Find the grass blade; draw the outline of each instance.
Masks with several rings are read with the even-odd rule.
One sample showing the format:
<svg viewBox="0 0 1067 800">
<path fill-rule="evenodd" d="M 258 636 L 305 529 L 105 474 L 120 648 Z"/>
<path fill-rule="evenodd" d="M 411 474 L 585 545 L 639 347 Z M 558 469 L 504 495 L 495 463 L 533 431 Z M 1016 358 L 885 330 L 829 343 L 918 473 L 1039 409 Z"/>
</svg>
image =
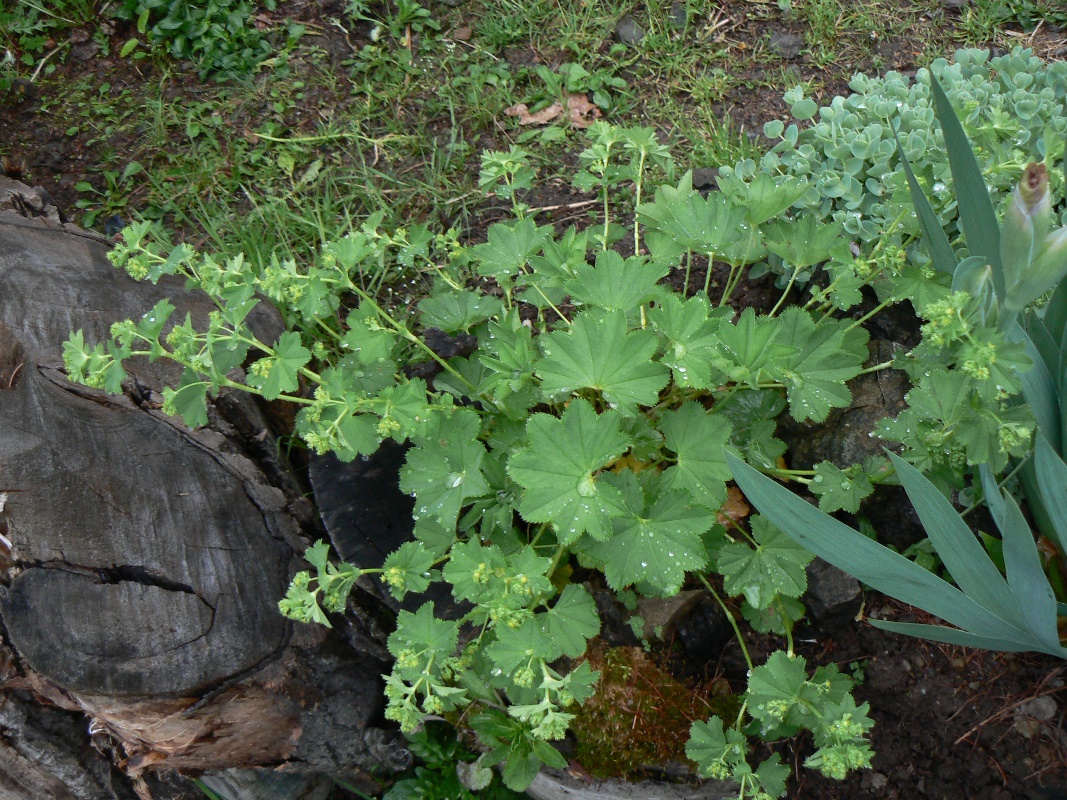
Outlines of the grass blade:
<svg viewBox="0 0 1067 800">
<path fill-rule="evenodd" d="M 1000 257 L 1000 231 L 985 182 L 970 144 L 950 102 L 936 78 L 931 73 L 930 80 L 936 115 L 941 124 L 958 205 L 960 219 L 966 239 L 969 254 L 983 256 L 993 268 L 994 287 L 999 300 L 1003 302 L 1005 295 L 1005 280 Z"/>
</svg>

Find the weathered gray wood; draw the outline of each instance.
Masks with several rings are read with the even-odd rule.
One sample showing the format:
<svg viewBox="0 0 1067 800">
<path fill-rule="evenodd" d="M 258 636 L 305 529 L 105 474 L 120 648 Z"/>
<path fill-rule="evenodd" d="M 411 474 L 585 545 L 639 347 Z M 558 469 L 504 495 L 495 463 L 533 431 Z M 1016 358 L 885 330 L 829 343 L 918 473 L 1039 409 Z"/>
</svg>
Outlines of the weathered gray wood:
<svg viewBox="0 0 1067 800">
<path fill-rule="evenodd" d="M 141 314 L 170 288 L 132 282 L 105 262 L 102 247 L 85 239 L 75 270 L 66 249 L 70 237 L 0 225 L 0 324 L 9 330 L 1 337 L 23 353 L 24 367 L 0 396 L 0 488 L 11 490 L 4 512 L 15 559 L 22 567 L 0 607 L 14 646 L 33 668 L 71 690 L 112 695 L 186 695 L 254 667 L 281 647 L 286 629 L 275 602 L 285 591 L 290 550 L 272 528 L 283 522 L 277 511 L 256 506 L 246 487 L 246 480 L 231 463 L 159 413 L 142 411 L 124 397 L 113 398 L 69 384 L 49 366 L 69 330 L 87 325 L 100 329 L 110 320 Z M 142 383 L 157 389 L 162 371 L 152 364 L 152 373 L 136 375 Z M 192 308 L 196 299 L 186 294 L 183 304 Z"/>
<path fill-rule="evenodd" d="M 160 389 L 177 377 L 173 366 L 142 361 L 133 369 L 124 394 L 116 397 L 67 383 L 61 369 L 61 345 L 73 329 L 83 328 L 89 341 L 103 341 L 113 320 L 139 316 L 164 297 L 202 322 L 211 308 L 207 298 L 185 291 L 179 281 L 135 282 L 109 265 L 101 238 L 43 219 L 28 220 L 0 209 L 0 614 L 0 653 L 6 638 L 17 655 L 13 669 L 0 672 L 0 703 L 18 689 L 57 707 L 83 713 L 97 740 L 109 742 L 143 798 L 151 772 L 162 769 L 208 771 L 261 766 L 296 772 L 330 772 L 368 790 L 375 787 L 370 771 L 403 769 L 411 759 L 393 735 L 375 727 L 383 704 L 380 674 L 388 669 L 381 605 L 363 596 L 366 614 L 354 613 L 334 632 L 286 623 L 276 606 L 307 542 L 299 527 L 310 519 L 306 501 L 288 489 L 296 484 L 277 460 L 267 465 L 271 478 L 245 455 L 245 441 L 269 452 L 271 443 L 254 406 L 238 399 L 219 404 L 212 428 L 193 432 L 160 412 Z M 264 307 L 253 322 L 268 342 L 280 332 L 276 315 Z M 21 758 L 0 740 L 0 768 Z M 58 790 L 42 788 L 37 798 L 66 797 Z M 0 207 L 7 189 L 0 178 Z"/>
<path fill-rule="evenodd" d="M 730 782 L 706 781 L 696 785 L 646 781 L 631 783 L 620 780 L 610 780 L 587 783 L 577 779 L 560 770 L 546 769 L 541 771 L 527 791 L 528 795 L 535 800 L 724 800 L 737 796 L 737 785 Z"/>
</svg>

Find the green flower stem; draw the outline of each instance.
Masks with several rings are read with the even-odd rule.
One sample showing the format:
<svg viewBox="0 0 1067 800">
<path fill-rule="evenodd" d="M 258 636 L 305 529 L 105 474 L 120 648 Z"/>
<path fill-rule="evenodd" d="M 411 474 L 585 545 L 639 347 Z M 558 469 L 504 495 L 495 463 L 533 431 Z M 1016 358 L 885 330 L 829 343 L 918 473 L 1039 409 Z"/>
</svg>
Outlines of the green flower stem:
<svg viewBox="0 0 1067 800">
<path fill-rule="evenodd" d="M 891 296 L 876 305 L 872 310 L 855 321 L 843 331 L 846 334 L 859 327 L 872 318 L 887 307 L 899 301 Z"/>
<path fill-rule="evenodd" d="M 646 150 L 642 147 L 640 151 L 640 157 L 635 184 L 635 196 L 634 209 L 641 205 L 641 200 L 643 181 L 644 167 L 646 156 Z M 634 255 L 640 255 L 640 245 L 639 224 L 636 212 L 634 215 Z M 642 316 L 645 313 L 642 307 Z"/>
<path fill-rule="evenodd" d="M 715 253 L 710 251 L 708 253 L 708 263 L 706 271 L 703 289 L 705 295 L 710 297 L 709 291 Z M 731 270 L 729 274 L 724 292 L 723 298 L 720 302 L 720 307 L 724 305 L 734 282 L 735 271 L 740 268 L 731 264 Z"/>
<path fill-rule="evenodd" d="M 751 250 L 752 245 L 754 244 L 757 231 L 757 226 L 750 225 L 748 241 L 746 243 L 745 250 L 741 258 L 736 266 L 731 263 L 731 271 L 727 286 L 719 303 L 719 308 L 726 304 L 740 280 L 743 267 L 748 261 L 748 254 Z M 710 276 L 713 264 L 709 258 L 708 271 L 705 282 L 705 293 L 707 293 L 708 276 Z"/>
<path fill-rule="evenodd" d="M 324 320 L 318 317 L 313 317 L 315 324 L 320 328 L 334 340 L 339 341 L 343 339 L 343 335 L 329 326 Z"/>
<path fill-rule="evenodd" d="M 536 547 L 537 543 L 548 528 L 548 523 L 541 523 L 538 527 L 537 532 L 534 536 L 530 542 L 530 547 Z"/>
<path fill-rule="evenodd" d="M 794 285 L 797 278 L 802 269 L 801 267 L 795 265 L 791 276 L 782 294 L 777 302 L 768 315 L 768 316 L 774 317 L 785 301 L 789 293 Z"/>
<path fill-rule="evenodd" d="M 553 575 L 558 566 L 560 560 L 564 553 L 570 549 L 562 545 L 559 545 L 556 550 L 555 554 L 553 555 L 551 563 L 547 573 L 549 576 Z"/>
<path fill-rule="evenodd" d="M 697 576 L 705 587 L 712 595 L 717 602 L 727 618 L 735 633 L 735 636 L 740 646 L 747 665 L 750 672 L 755 668 L 743 639 L 735 618 L 720 596 L 708 581 L 703 574 Z"/>
<path fill-rule="evenodd" d="M 997 482 L 998 489 L 1001 489 L 1025 466 L 1029 459 L 1024 457 L 1004 478 Z M 973 511 L 977 508 L 985 504 L 984 500 L 974 503 L 960 512 L 960 516 L 965 516 Z"/>
<path fill-rule="evenodd" d="M 811 478 L 802 476 L 806 474 L 814 475 L 815 470 L 792 470 L 766 469 L 762 471 L 766 474 L 786 480 L 793 481 L 804 485 L 808 485 L 812 482 Z"/>
<path fill-rule="evenodd" d="M 235 382 L 225 377 L 220 383 L 220 387 L 237 389 L 258 396 L 263 396 L 263 392 L 259 388 L 250 386 L 246 384 Z M 314 399 L 292 395 L 281 394 L 275 399 L 303 405 L 310 405 L 314 403 Z M 183 363 L 179 361 L 176 363 Z M 189 366 L 184 364 L 182 366 Z"/>
<path fill-rule="evenodd" d="M 891 368 L 893 367 L 893 361 L 887 361 L 867 368 L 861 369 L 858 374 L 860 375 L 869 374 Z"/>
<path fill-rule="evenodd" d="M 536 284 L 532 284 L 533 287 L 555 313 L 559 316 L 560 320 L 570 327 L 571 322 L 555 304 L 550 301 L 541 288 L 541 287 Z M 509 295 L 509 301 L 510 299 L 510 293 Z"/>
<path fill-rule="evenodd" d="M 435 352 L 424 342 L 413 334 L 404 324 L 399 322 L 389 315 L 377 302 L 361 289 L 349 281 L 349 288 L 364 302 L 368 303 L 376 313 L 392 327 L 394 331 L 424 351 L 446 371 L 474 391 L 477 387 L 468 380 Z"/>
</svg>

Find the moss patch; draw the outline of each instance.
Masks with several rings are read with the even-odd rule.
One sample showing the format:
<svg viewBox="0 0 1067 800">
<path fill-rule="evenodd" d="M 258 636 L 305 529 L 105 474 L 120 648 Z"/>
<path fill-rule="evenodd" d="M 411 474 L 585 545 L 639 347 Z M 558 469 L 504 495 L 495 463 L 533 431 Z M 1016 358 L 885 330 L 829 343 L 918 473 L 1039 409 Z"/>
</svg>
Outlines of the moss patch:
<svg viewBox="0 0 1067 800">
<path fill-rule="evenodd" d="M 601 673 L 596 695 L 582 706 L 571 726 L 577 739 L 576 760 L 593 775 L 600 777 L 626 776 L 650 766 L 685 760 L 685 747 L 692 722 L 716 715 L 732 720 L 740 708 L 736 695 L 720 693 L 718 683 L 708 687 L 694 688 L 681 683 L 656 665 L 642 649 L 629 647 L 609 648 L 598 642 L 591 646 L 588 657 L 589 665 Z"/>
</svg>

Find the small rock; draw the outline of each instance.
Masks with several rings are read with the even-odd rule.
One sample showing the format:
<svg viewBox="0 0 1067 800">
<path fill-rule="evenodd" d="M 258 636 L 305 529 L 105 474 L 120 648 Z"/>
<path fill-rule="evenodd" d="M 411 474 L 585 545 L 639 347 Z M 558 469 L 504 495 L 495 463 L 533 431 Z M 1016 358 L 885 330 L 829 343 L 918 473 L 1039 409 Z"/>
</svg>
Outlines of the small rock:
<svg viewBox="0 0 1067 800">
<path fill-rule="evenodd" d="M 452 36 L 453 39 L 459 41 L 468 41 L 471 37 L 471 28 L 465 26 L 463 27 L 457 28 L 453 31 Z"/>
<path fill-rule="evenodd" d="M 36 90 L 32 82 L 26 79 L 17 77 L 12 79 L 9 91 L 10 98 L 17 104 L 34 99 L 36 95 Z"/>
<path fill-rule="evenodd" d="M 771 34 L 770 43 L 771 48 L 775 50 L 782 59 L 787 60 L 792 60 L 797 58 L 804 43 L 803 35 L 781 32 L 775 32 Z"/>
<path fill-rule="evenodd" d="M 885 774 L 878 772 L 872 772 L 865 775 L 862 782 L 864 788 L 876 791 L 880 791 L 884 789 L 888 786 L 888 778 Z"/>
<path fill-rule="evenodd" d="M 643 639 L 650 641 L 660 641 L 670 638 L 679 620 L 690 612 L 703 594 L 700 590 L 681 591 L 677 595 L 668 598 L 644 597 L 639 601 L 636 613 L 644 620 Z"/>
<path fill-rule="evenodd" d="M 644 30 L 639 26 L 630 14 L 626 14 L 620 19 L 615 28 L 614 33 L 616 40 L 621 43 L 629 45 L 638 43 L 644 38 L 645 34 Z"/>
<path fill-rule="evenodd" d="M 626 621 L 628 613 L 613 593 L 605 590 L 597 590 L 592 592 L 601 620 L 601 627 L 600 638 L 610 647 L 625 647 L 636 646 L 641 644 Z"/>
<path fill-rule="evenodd" d="M 859 609 L 862 601 L 860 584 L 856 579 L 821 559 L 816 558 L 807 568 L 808 582 L 808 590 L 802 599 L 812 619 L 818 622 L 849 619 L 855 616 Z"/>
<path fill-rule="evenodd" d="M 706 167 L 701 167 L 693 170 L 692 180 L 694 189 L 700 191 L 717 189 L 717 182 L 718 168 Z"/>
<path fill-rule="evenodd" d="M 83 61 L 93 58 L 100 51 L 100 45 L 96 42 L 91 41 L 89 42 L 72 47 L 70 51 L 73 58 Z"/>
<path fill-rule="evenodd" d="M 942 0 L 942 5 L 946 10 L 961 11 L 972 4 L 972 0 Z"/>
<path fill-rule="evenodd" d="M 682 646 L 686 654 L 687 662 L 701 669 L 707 664 L 716 662 L 722 655 L 724 650 L 733 640 L 733 631 L 725 614 L 714 600 L 706 594 L 687 614 L 676 619 L 677 640 Z"/>
<path fill-rule="evenodd" d="M 779 435 L 789 444 L 795 468 L 809 468 L 822 461 L 829 461 L 840 468 L 845 469 L 871 456 L 881 456 L 886 442 L 871 435 L 883 419 L 890 417 L 895 418 L 906 406 L 905 396 L 911 385 L 903 372 L 896 370 L 883 370 L 855 377 L 847 383 L 854 399 L 847 409 L 834 409 L 824 423 L 802 427 L 786 421 Z M 870 341 L 867 367 L 892 359 L 899 348 L 897 344 L 888 340 L 876 338 Z"/>
<path fill-rule="evenodd" d="M 1058 708 L 1055 699 L 1050 696 L 1047 695 L 1035 698 L 1025 703 L 1018 708 L 1015 713 L 1016 717 L 1021 716 L 1028 716 L 1038 720 L 1045 721 L 1051 720 L 1056 714 Z"/>
<path fill-rule="evenodd" d="M 668 20 L 671 26 L 677 30 L 681 30 L 686 27 L 688 20 L 688 11 L 686 3 L 681 0 L 675 0 L 671 5 L 668 11 Z"/>
</svg>

